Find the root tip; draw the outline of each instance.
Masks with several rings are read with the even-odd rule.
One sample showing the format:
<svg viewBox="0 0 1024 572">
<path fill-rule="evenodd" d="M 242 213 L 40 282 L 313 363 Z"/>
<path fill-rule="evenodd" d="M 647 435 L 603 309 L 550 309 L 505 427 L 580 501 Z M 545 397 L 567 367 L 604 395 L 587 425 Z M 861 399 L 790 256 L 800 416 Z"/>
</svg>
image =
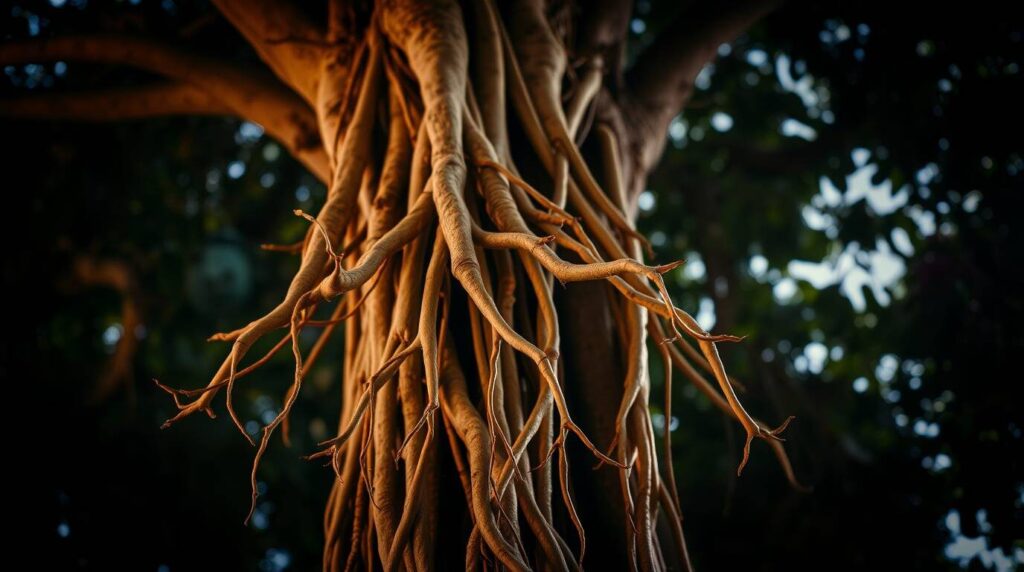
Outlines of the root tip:
<svg viewBox="0 0 1024 572">
<path fill-rule="evenodd" d="M 737 477 L 741 476 L 743 471 L 749 460 L 751 444 L 754 437 L 754 433 L 748 433 L 744 447 L 743 452 L 743 456 L 741 462 L 738 467 L 737 472 Z"/>
<path fill-rule="evenodd" d="M 248 527 L 251 520 L 255 512 L 256 506 L 256 502 L 259 496 L 259 492 L 253 492 L 251 505 L 250 510 L 243 522 L 243 526 Z"/>
<path fill-rule="evenodd" d="M 679 260 L 662 265 L 656 266 L 655 269 L 659 274 L 664 274 L 673 270 L 685 264 L 684 258 Z"/>
<path fill-rule="evenodd" d="M 769 436 L 779 441 L 783 441 L 785 440 L 778 436 L 787 429 L 790 424 L 797 416 L 792 415 L 786 418 L 778 427 L 769 431 Z"/>
</svg>

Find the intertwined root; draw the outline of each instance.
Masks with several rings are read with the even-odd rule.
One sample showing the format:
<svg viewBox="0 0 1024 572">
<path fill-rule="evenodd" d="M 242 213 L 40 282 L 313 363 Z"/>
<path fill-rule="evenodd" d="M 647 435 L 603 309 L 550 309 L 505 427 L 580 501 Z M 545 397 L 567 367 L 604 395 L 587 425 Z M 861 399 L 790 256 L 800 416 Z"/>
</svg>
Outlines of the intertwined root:
<svg viewBox="0 0 1024 572">
<path fill-rule="evenodd" d="M 300 212 L 312 225 L 301 248 L 302 262 L 281 304 L 242 329 L 210 338 L 233 343 L 228 356 L 207 387 L 197 390 L 168 390 L 181 410 L 166 426 L 200 410 L 212 414 L 211 401 L 223 387 L 230 417 L 252 443 L 231 403 L 235 384 L 290 342 L 296 369 L 279 414 L 262 430 L 252 474 L 253 507 L 257 501 L 256 470 L 276 428 L 286 425 L 305 376 L 338 326 L 345 327 L 343 401 L 338 433 L 308 458 L 328 458 L 337 476 L 325 516 L 327 569 L 379 560 L 388 569 L 430 569 L 439 504 L 437 496 L 439 456 L 450 454 L 459 473 L 473 527 L 467 551 L 467 565 L 478 564 L 482 553 L 515 571 L 538 565 L 560 570 L 580 567 L 586 548 L 585 531 L 575 509 L 565 444 L 571 433 L 607 468 L 618 471 L 627 517 L 628 550 L 633 563 L 651 571 L 665 566 L 654 528 L 658 510 L 665 511 L 680 562 L 687 562 L 670 457 L 659 469 L 649 408 L 646 339 L 649 332 L 666 366 L 666 412 L 670 413 L 671 368 L 673 364 L 747 430 L 741 471 L 755 437 L 771 442 L 792 481 L 792 472 L 777 441 L 790 420 L 771 430 L 745 412 L 722 365 L 715 343 L 739 338 L 709 334 L 670 300 L 661 276 L 681 263 L 650 266 L 641 262 L 642 241 L 624 214 L 617 142 L 609 130 L 600 130 L 606 175 L 603 189 L 574 142 L 584 113 L 600 85 L 601 59 L 590 60 L 566 111 L 560 107 L 565 51 L 549 45 L 542 10 L 513 10 L 511 31 L 524 37 L 516 54 L 494 7 L 487 1 L 473 7 L 476 81 L 469 82 L 468 45 L 461 11 L 455 3 L 395 2 L 379 5 L 361 34 L 358 63 L 321 128 L 334 165 L 328 199 L 315 218 Z M 563 390 L 568 381 L 560 373 L 558 315 L 552 296 L 553 283 L 606 279 L 614 288 L 626 373 L 611 446 L 605 454 L 574 421 Z M 521 127 L 554 185 L 548 194 L 526 182 L 512 161 L 504 105 L 506 91 L 511 96 Z M 552 472 L 556 465 L 564 513 L 579 534 L 575 553 L 554 521 Z M 284 326 L 289 329 L 265 357 L 240 370 L 248 350 L 261 338 Z M 298 333 L 304 327 L 324 328 L 314 347 L 304 357 Z M 690 362 L 712 373 L 722 393 L 714 389 Z M 314 320 L 318 307 L 335 304 L 329 320 Z M 382 156 L 374 154 L 374 139 L 387 142 Z M 365 548 L 376 538 L 376 554 Z M 697 342 L 699 354 L 682 335 Z"/>
</svg>

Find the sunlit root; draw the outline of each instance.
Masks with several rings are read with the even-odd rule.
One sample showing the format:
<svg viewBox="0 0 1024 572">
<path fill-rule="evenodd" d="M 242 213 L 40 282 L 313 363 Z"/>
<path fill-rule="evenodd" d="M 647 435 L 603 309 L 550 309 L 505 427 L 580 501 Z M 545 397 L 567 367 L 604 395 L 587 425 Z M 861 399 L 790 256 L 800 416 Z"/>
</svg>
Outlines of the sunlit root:
<svg viewBox="0 0 1024 572">
<path fill-rule="evenodd" d="M 715 344 L 742 338 L 706 332 L 688 312 L 672 303 L 664 277 L 684 262 L 645 263 L 642 251 L 651 248 L 629 217 L 625 167 L 638 162 L 624 153 L 598 108 L 607 96 L 608 54 L 586 53 L 571 76 L 562 35 L 551 28 L 541 0 L 520 0 L 498 10 L 494 2 L 458 3 L 451 0 L 392 0 L 371 7 L 328 1 L 326 30 L 312 30 L 310 50 L 263 44 L 257 52 L 275 69 L 291 58 L 319 74 L 315 80 L 286 76 L 315 114 L 330 173 L 327 199 L 315 216 L 296 210 L 310 225 L 301 243 L 263 248 L 302 255 L 291 284 L 278 305 L 248 325 L 209 338 L 232 344 L 222 365 L 204 388 L 167 390 L 179 410 L 166 427 L 200 410 L 213 416 L 213 397 L 223 388 L 230 418 L 257 450 L 251 472 L 252 510 L 257 506 L 256 472 L 277 428 L 288 443 L 290 418 L 313 364 L 336 358 L 326 346 L 333 332 L 344 331 L 338 429 L 306 457 L 330 466 L 335 480 L 324 515 L 324 569 L 429 570 L 436 566 L 435 538 L 455 533 L 436 526 L 457 511 L 469 523 L 466 566 L 556 570 L 581 570 L 588 549 L 586 524 L 573 483 L 585 470 L 569 466 L 568 439 L 577 438 L 602 471 L 615 471 L 621 492 L 603 500 L 622 504 L 625 551 L 633 568 L 659 571 L 673 562 L 689 567 L 667 429 L 660 459 L 650 412 L 649 346 L 655 348 L 665 364 L 665 414 L 671 416 L 673 371 L 680 372 L 747 431 L 741 472 L 754 437 L 770 443 L 793 486 L 799 486 L 780 442 L 788 421 L 773 430 L 751 416 L 739 400 Z M 558 284 L 603 281 L 624 376 L 606 415 L 615 430 L 596 445 L 573 413 L 569 389 L 588 392 L 588 372 L 565 372 L 557 298 L 567 294 Z M 254 441 L 234 406 L 234 387 L 288 344 L 296 364 L 277 412 Z M 278 27 L 232 5 L 228 16 L 250 40 Z M 243 363 L 252 347 L 279 329 L 282 336 L 260 360 Z M 598 135 L 602 154 L 596 162 L 579 148 L 588 133 Z M 456 498 L 439 498 L 445 473 L 458 479 Z M 310 348 L 301 332 L 314 327 L 320 334 Z M 524 134 L 530 146 L 513 150 L 512 139 Z M 719 387 L 709 384 L 695 367 L 710 371 Z"/>
</svg>

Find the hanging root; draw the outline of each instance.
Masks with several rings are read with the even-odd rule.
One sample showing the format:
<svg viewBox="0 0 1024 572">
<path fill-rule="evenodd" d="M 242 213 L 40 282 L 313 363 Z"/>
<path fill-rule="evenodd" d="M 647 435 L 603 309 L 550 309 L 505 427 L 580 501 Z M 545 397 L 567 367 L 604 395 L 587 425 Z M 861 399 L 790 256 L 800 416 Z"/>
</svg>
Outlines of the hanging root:
<svg viewBox="0 0 1024 572">
<path fill-rule="evenodd" d="M 298 244 L 262 248 L 302 255 L 294 277 L 280 304 L 247 326 L 209 338 L 232 344 L 223 363 L 205 388 L 182 390 L 156 383 L 172 396 L 179 411 L 165 427 L 201 410 L 213 417 L 212 401 L 221 388 L 233 423 L 257 449 L 251 475 L 253 510 L 257 507 L 257 468 L 278 426 L 287 444 L 289 418 L 313 363 L 334 358 L 324 347 L 335 329 L 344 330 L 342 396 L 337 433 L 306 458 L 324 460 L 336 475 L 325 513 L 324 569 L 369 568 L 424 570 L 436 567 L 434 538 L 458 532 L 438 529 L 440 510 L 463 513 L 470 524 L 466 565 L 525 569 L 580 570 L 587 548 L 586 525 L 578 512 L 566 444 L 572 435 L 608 470 L 617 472 L 626 522 L 622 526 L 631 567 L 664 570 L 667 560 L 688 564 L 667 426 L 660 467 L 649 409 L 648 335 L 665 365 L 665 424 L 670 423 L 673 369 L 682 373 L 746 430 L 741 472 L 754 437 L 768 441 L 794 486 L 798 486 L 779 437 L 792 418 L 773 430 L 747 414 L 726 374 L 716 344 L 742 338 L 707 332 L 671 301 L 663 276 L 683 263 L 644 264 L 641 250 L 650 246 L 629 221 L 618 142 L 596 112 L 606 67 L 602 55 L 586 56 L 569 98 L 561 95 L 567 53 L 547 22 L 544 1 L 515 2 L 503 16 L 490 0 L 460 4 L 450 0 L 392 0 L 365 12 L 330 1 L 328 39 L 317 45 L 321 76 L 312 100 L 331 167 L 328 197 L 316 216 L 295 211 L 310 224 L 305 239 Z M 609 448 L 601 451 L 573 417 L 566 386 L 587 384 L 586 371 L 567 379 L 561 355 L 556 282 L 605 281 L 621 351 L 622 387 Z M 244 429 L 244 414 L 234 406 L 235 386 L 290 343 L 296 365 L 280 409 L 255 442 Z M 599 182 L 578 146 L 588 130 L 600 134 L 604 172 Z M 508 125 L 515 120 L 533 148 L 515 156 L 535 168 L 522 173 L 513 162 Z M 440 498 L 440 466 L 454 466 L 464 498 Z M 279 328 L 284 333 L 260 360 L 244 365 L 250 348 Z M 304 350 L 303 328 L 320 328 L 316 344 Z M 713 374 L 717 389 L 691 365 Z M 506 117 L 506 97 L 516 114 Z M 333 304 L 329 317 L 316 315 Z"/>
</svg>

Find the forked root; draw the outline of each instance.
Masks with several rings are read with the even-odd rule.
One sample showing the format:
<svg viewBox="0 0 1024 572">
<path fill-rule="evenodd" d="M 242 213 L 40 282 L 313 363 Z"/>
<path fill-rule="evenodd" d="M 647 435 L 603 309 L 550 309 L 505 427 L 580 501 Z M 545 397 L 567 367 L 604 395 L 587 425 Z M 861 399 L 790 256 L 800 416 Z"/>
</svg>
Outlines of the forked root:
<svg viewBox="0 0 1024 572">
<path fill-rule="evenodd" d="M 667 433 L 661 468 L 649 411 L 648 335 L 666 365 L 665 412 L 671 416 L 673 370 L 682 372 L 746 430 L 741 473 L 755 437 L 769 442 L 792 483 L 797 481 L 780 442 L 792 416 L 774 429 L 756 420 L 742 407 L 715 344 L 743 339 L 704 331 L 692 316 L 672 303 L 664 276 L 684 263 L 645 264 L 640 248 L 649 246 L 627 217 L 619 158 L 602 124 L 605 173 L 599 184 L 578 144 L 595 120 L 606 68 L 601 56 L 589 55 L 565 109 L 560 91 L 567 63 L 539 0 L 508 7 L 509 32 L 491 1 L 462 4 L 473 11 L 475 38 L 467 37 L 461 5 L 447 0 L 394 0 L 355 20 L 331 1 L 329 38 L 358 38 L 347 49 L 357 56 L 342 79 L 329 75 L 339 68 L 339 54 L 328 41 L 315 106 L 332 168 L 328 198 L 316 216 L 294 211 L 311 224 L 302 243 L 264 249 L 301 254 L 301 262 L 279 306 L 244 327 L 210 337 L 233 345 L 207 387 L 182 391 L 155 383 L 171 395 L 178 410 L 165 427 L 201 410 L 213 417 L 212 400 L 221 388 L 233 423 L 257 449 L 251 473 L 252 513 L 258 499 L 256 472 L 277 427 L 288 442 L 288 424 L 305 380 L 335 329 L 344 329 L 342 400 L 337 432 L 305 458 L 327 460 L 336 476 L 325 516 L 324 566 L 424 570 L 434 567 L 434 540 L 441 511 L 461 509 L 471 526 L 466 562 L 513 569 L 579 570 L 588 547 L 585 526 L 576 508 L 566 444 L 571 435 L 605 468 L 618 475 L 629 564 L 651 571 L 666 567 L 660 542 L 671 537 L 679 562 L 688 563 Z M 610 448 L 599 449 L 571 414 L 565 386 L 582 380 L 564 375 L 555 282 L 603 281 L 611 286 L 606 310 L 612 315 L 625 373 Z M 290 343 L 295 364 L 280 410 L 255 441 L 246 431 L 233 402 L 235 385 Z M 518 120 L 553 188 L 537 189 L 512 163 L 505 103 L 508 94 Z M 442 466 L 455 466 L 465 503 L 438 499 Z M 288 330 L 264 356 L 243 368 L 243 361 L 255 343 L 279 328 Z M 323 328 L 308 352 L 300 334 L 304 328 Z M 695 358 L 717 380 L 717 389 L 688 364 Z M 329 318 L 314 316 L 337 299 Z M 470 41 L 476 73 L 470 80 Z M 434 441 L 442 431 L 449 445 Z"/>
</svg>

